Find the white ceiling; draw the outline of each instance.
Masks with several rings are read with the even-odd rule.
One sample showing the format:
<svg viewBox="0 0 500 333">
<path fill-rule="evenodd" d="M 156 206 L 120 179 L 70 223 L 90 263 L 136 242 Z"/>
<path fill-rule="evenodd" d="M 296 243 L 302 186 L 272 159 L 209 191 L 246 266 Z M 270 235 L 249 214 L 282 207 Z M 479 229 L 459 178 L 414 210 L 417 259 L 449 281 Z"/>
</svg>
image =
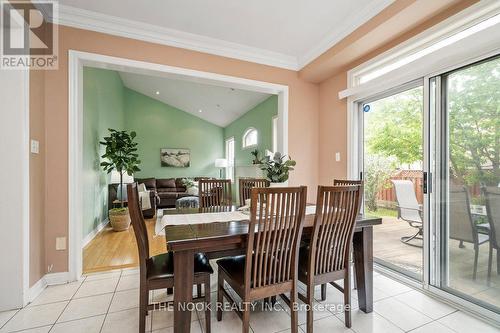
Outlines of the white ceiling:
<svg viewBox="0 0 500 333">
<path fill-rule="evenodd" d="M 245 113 L 272 95 L 263 93 L 244 90 L 201 83 L 192 81 L 182 80 L 166 77 L 158 77 L 126 72 L 119 72 L 124 85 L 129 88 L 157 100 L 177 108 L 221 127 L 225 127 Z M 155 94 L 158 90 L 159 94 Z"/>
<path fill-rule="evenodd" d="M 144 1 L 130 0 L 60 0 L 60 23 L 129 37 L 143 39 L 176 46 L 289 68 L 297 69 L 305 65 L 389 5 L 394 0 L 222 0 L 148 0 Z"/>
</svg>

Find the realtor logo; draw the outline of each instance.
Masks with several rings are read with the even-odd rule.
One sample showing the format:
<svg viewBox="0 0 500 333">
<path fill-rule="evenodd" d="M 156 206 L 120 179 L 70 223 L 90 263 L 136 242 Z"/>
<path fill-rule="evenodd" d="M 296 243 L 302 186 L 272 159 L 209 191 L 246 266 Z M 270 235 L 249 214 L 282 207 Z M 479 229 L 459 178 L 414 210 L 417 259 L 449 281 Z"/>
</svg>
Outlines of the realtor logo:
<svg viewBox="0 0 500 333">
<path fill-rule="evenodd" d="M 57 3 L 52 1 L 11 1 L 1 0 L 1 39 L 0 69 L 18 69 L 22 68 L 43 69 L 57 69 L 57 24 L 51 24 L 56 22 L 57 15 Z"/>
</svg>

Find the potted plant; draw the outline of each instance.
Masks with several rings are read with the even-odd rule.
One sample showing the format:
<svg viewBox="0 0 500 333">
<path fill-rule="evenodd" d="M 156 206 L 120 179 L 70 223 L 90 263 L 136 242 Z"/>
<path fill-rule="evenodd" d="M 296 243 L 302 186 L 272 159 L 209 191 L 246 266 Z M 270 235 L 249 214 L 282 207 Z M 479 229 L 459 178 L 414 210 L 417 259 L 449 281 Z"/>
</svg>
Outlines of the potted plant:
<svg viewBox="0 0 500 333">
<path fill-rule="evenodd" d="M 270 187 L 277 187 L 284 186 L 289 177 L 289 171 L 294 170 L 294 166 L 296 165 L 296 161 L 292 160 L 291 158 L 281 154 L 280 152 L 276 152 L 273 157 L 267 156 L 264 160 L 261 168 L 265 173 L 266 178 L 270 183 Z"/>
<path fill-rule="evenodd" d="M 256 149 L 252 151 L 251 154 L 253 157 L 252 164 L 257 165 L 262 163 L 261 159 L 259 159 L 259 151 Z"/>
<path fill-rule="evenodd" d="M 131 176 L 135 172 L 140 171 L 139 167 L 140 161 L 137 152 L 137 143 L 133 141 L 136 136 L 135 132 L 120 131 L 112 129 L 108 129 L 111 134 L 99 143 L 105 147 L 105 153 L 100 157 L 106 160 L 99 164 L 108 174 L 115 170 L 120 174 L 120 183 L 118 190 L 123 192 L 123 176 L 124 172 Z M 127 230 L 130 224 L 130 218 L 128 208 L 123 206 L 125 202 L 121 201 L 121 207 L 117 208 L 113 208 L 109 210 L 109 219 L 114 231 L 119 231 Z M 118 197 L 123 197 L 122 192 Z"/>
</svg>

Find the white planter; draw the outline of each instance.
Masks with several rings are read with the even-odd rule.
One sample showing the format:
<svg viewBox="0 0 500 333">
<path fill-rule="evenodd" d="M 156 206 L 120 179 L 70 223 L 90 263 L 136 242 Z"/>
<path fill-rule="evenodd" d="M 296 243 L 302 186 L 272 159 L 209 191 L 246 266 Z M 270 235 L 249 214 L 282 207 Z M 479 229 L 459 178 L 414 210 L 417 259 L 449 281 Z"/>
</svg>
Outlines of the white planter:
<svg viewBox="0 0 500 333">
<path fill-rule="evenodd" d="M 270 183 L 270 186 L 268 186 L 272 188 L 281 187 L 287 187 L 287 182 L 283 182 L 279 183 Z"/>
</svg>

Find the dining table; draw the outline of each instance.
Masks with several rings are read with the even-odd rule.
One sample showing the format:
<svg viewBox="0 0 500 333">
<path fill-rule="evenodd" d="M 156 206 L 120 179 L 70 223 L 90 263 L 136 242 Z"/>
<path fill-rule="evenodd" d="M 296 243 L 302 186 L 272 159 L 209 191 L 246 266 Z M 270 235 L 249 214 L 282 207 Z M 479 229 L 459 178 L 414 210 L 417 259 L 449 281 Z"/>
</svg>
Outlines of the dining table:
<svg viewBox="0 0 500 333">
<path fill-rule="evenodd" d="M 193 298 L 193 279 L 194 253 L 203 252 L 210 259 L 225 257 L 245 253 L 247 236 L 249 232 L 249 218 L 236 221 L 224 221 L 224 222 L 169 224 L 169 217 L 180 214 L 200 214 L 198 208 L 185 208 L 183 209 L 167 209 L 159 210 L 156 233 L 160 232 L 165 234 L 167 244 L 167 250 L 174 252 L 175 257 L 174 264 L 174 333 L 190 333 L 191 311 L 184 310 Z M 360 310 L 368 313 L 373 311 L 373 226 L 383 223 L 381 218 L 364 215 L 358 215 L 353 238 L 353 258 L 358 301 Z M 312 232 L 315 217 L 315 213 L 308 213 L 305 217 L 303 229 L 303 238 L 307 238 Z"/>
</svg>

